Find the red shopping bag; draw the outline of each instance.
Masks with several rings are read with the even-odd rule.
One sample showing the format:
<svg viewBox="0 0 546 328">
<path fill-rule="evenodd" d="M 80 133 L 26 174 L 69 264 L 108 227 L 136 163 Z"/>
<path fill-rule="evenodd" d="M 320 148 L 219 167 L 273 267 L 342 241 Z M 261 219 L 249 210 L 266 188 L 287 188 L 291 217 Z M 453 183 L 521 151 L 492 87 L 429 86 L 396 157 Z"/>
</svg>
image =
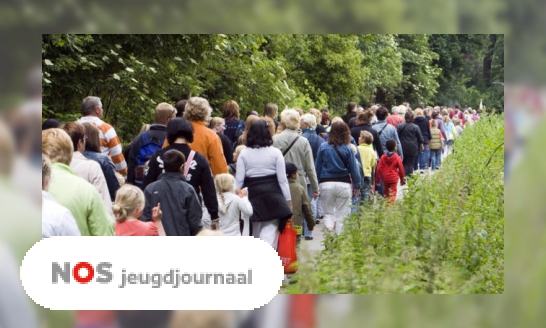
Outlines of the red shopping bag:
<svg viewBox="0 0 546 328">
<path fill-rule="evenodd" d="M 284 274 L 291 274 L 297 272 L 297 267 L 295 263 L 297 261 L 296 246 L 296 241 L 297 233 L 292 224 L 292 220 L 289 220 L 286 225 L 282 233 L 280 234 L 279 239 L 278 247 L 277 251 L 282 262 L 284 269 Z"/>
</svg>

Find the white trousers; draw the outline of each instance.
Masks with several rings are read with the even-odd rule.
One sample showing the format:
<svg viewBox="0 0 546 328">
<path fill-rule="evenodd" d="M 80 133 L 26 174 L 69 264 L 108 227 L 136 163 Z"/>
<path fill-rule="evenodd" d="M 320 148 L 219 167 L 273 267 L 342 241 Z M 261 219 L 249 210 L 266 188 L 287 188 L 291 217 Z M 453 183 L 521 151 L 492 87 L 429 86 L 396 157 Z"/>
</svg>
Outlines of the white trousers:
<svg viewBox="0 0 546 328">
<path fill-rule="evenodd" d="M 262 239 L 273 247 L 273 249 L 277 250 L 279 233 L 278 231 L 279 219 L 276 220 L 260 222 L 252 222 L 253 237 L 257 238 Z"/>
<path fill-rule="evenodd" d="M 336 233 L 341 233 L 343 226 L 343 221 L 350 213 L 351 204 L 352 188 L 350 184 L 341 182 L 324 182 L 319 184 L 320 192 L 320 200 L 324 218 L 324 224 L 328 230 L 335 230 Z"/>
</svg>

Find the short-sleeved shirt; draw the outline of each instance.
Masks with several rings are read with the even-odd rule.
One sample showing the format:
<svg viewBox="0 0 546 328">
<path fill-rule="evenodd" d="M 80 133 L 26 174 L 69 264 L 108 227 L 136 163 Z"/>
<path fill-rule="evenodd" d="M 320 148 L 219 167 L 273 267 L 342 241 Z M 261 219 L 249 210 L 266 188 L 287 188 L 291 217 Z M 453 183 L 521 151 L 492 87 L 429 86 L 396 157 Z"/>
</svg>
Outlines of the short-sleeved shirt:
<svg viewBox="0 0 546 328">
<path fill-rule="evenodd" d="M 155 223 L 151 221 L 149 222 L 143 222 L 139 220 L 127 220 L 123 222 L 116 222 L 115 229 L 115 236 L 158 236 L 158 229 Z"/>
</svg>

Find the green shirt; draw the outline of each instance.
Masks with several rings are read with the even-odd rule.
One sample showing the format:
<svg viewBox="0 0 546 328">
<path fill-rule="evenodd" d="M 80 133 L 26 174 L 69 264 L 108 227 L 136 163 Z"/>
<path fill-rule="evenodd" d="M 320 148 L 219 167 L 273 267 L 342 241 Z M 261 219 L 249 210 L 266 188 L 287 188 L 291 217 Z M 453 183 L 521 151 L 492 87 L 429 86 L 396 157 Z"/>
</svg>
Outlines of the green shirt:
<svg viewBox="0 0 546 328">
<path fill-rule="evenodd" d="M 82 236 L 114 236 L 114 225 L 107 212 L 100 196 L 95 187 L 75 174 L 69 167 L 61 163 L 52 163 L 51 168 L 51 181 L 49 191 L 58 203 L 70 210 L 75 219 Z"/>
</svg>

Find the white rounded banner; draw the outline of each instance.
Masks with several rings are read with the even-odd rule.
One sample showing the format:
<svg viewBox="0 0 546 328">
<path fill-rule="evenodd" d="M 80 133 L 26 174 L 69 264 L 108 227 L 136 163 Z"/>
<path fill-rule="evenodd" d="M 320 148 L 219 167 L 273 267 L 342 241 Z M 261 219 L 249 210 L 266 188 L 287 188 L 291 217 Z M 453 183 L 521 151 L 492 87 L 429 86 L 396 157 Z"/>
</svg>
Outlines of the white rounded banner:
<svg viewBox="0 0 546 328">
<path fill-rule="evenodd" d="M 212 236 L 207 237 L 52 237 L 36 243 L 27 253 L 22 263 L 21 272 L 22 285 L 31 299 L 43 307 L 55 310 L 248 310 L 267 305 L 279 291 L 284 275 L 282 263 L 276 251 L 264 241 L 251 237 L 228 237 Z"/>
</svg>

